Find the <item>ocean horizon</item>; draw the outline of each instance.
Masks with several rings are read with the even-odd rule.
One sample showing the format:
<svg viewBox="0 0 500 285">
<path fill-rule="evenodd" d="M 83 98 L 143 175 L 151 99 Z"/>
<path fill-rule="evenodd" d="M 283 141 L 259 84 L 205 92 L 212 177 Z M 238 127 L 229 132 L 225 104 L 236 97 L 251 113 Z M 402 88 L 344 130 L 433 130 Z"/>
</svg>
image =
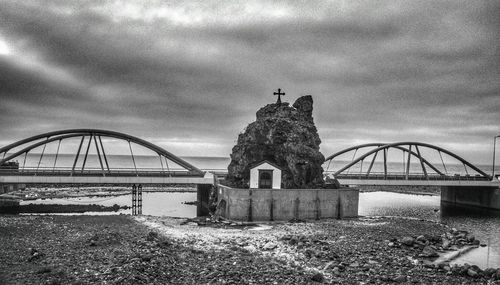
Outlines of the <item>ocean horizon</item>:
<svg viewBox="0 0 500 285">
<path fill-rule="evenodd" d="M 21 167 L 34 168 L 65 168 L 72 167 L 75 159 L 75 154 L 59 154 L 56 161 L 56 154 L 44 154 L 42 158 L 40 153 L 30 153 L 25 157 L 20 155 L 17 159 Z M 208 171 L 211 170 L 226 170 L 231 160 L 229 156 L 225 157 L 221 156 L 178 156 L 182 159 L 200 169 Z M 108 162 L 111 168 L 130 169 L 135 167 L 130 155 L 107 155 Z M 446 163 L 446 170 L 441 163 L 436 162 L 432 162 L 442 173 L 466 175 L 465 174 L 475 175 L 475 171 L 469 168 L 466 171 L 462 164 L 452 163 Z M 158 156 L 144 155 L 134 155 L 135 163 L 137 168 L 162 168 Z M 351 162 L 347 160 L 339 160 L 329 164 L 328 161 L 322 165 L 325 172 L 334 172 Z M 86 169 L 100 169 L 100 163 L 97 154 L 89 154 L 85 166 Z M 404 168 L 402 162 L 389 161 L 387 167 L 389 172 L 401 172 Z M 361 166 L 359 163 L 351 168 L 348 173 L 355 173 L 364 171 L 370 166 L 368 161 Z M 372 173 L 378 173 L 383 172 L 383 163 L 376 160 L 372 168 Z M 410 171 L 417 173 L 421 172 L 421 167 L 418 161 L 410 163 Z M 476 164 L 477 167 L 486 173 L 491 173 L 492 165 L 482 164 Z M 83 164 L 84 155 L 80 154 L 77 162 L 76 169 L 81 168 Z M 165 168 L 177 169 L 182 168 L 173 162 L 169 161 Z M 500 166 L 496 166 L 494 171 L 500 173 Z"/>
</svg>

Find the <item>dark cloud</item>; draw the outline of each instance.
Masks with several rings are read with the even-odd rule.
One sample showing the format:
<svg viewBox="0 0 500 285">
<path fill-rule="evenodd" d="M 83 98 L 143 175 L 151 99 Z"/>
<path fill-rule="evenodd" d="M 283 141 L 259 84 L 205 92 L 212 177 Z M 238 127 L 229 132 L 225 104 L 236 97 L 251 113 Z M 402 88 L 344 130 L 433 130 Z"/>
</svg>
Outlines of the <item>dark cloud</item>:
<svg viewBox="0 0 500 285">
<path fill-rule="evenodd" d="M 478 161 L 488 161 L 491 137 L 499 132 L 500 82 L 499 19 L 500 5 L 498 1 L 415 1 L 411 2 L 379 1 L 317 2 L 313 4 L 291 1 L 269 2 L 263 1 L 222 3 L 162 2 L 145 4 L 141 2 L 55 1 L 2 1 L 0 39 L 8 45 L 11 54 L 0 54 L 0 128 L 0 139 L 5 143 L 37 133 L 61 128 L 94 127 L 122 131 L 171 144 L 184 140 L 192 145 L 215 144 L 219 155 L 228 154 L 238 132 L 254 118 L 255 111 L 261 106 L 274 100 L 271 92 L 278 87 L 285 88 L 285 99 L 291 101 L 302 94 L 313 94 L 315 101 L 315 117 L 323 143 L 322 149 L 326 154 L 360 141 L 388 141 L 415 140 L 447 145 L 460 152 L 467 151 L 467 145 L 482 146 L 482 151 L 470 151 Z"/>
</svg>

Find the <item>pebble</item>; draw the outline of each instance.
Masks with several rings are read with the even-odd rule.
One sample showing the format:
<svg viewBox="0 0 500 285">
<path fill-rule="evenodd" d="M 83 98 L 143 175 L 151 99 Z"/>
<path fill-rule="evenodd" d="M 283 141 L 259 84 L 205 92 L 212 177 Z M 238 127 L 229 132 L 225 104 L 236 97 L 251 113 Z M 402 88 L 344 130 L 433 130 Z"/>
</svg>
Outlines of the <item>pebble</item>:
<svg viewBox="0 0 500 285">
<path fill-rule="evenodd" d="M 416 240 L 416 241 L 425 242 L 426 240 L 425 236 L 423 235 L 421 235 L 417 237 Z"/>
<path fill-rule="evenodd" d="M 263 246 L 264 251 L 265 250 L 272 250 L 276 248 L 277 246 L 277 244 L 272 242 L 269 242 L 267 243 Z"/>
<path fill-rule="evenodd" d="M 395 281 L 393 282 L 397 282 L 400 283 L 405 282 L 407 281 L 407 277 L 403 275 L 400 275 L 398 276 L 393 279 Z"/>
<path fill-rule="evenodd" d="M 472 276 L 470 277 L 475 277 L 479 274 L 477 272 L 471 269 L 468 269 L 467 271 L 467 275 Z"/>
</svg>

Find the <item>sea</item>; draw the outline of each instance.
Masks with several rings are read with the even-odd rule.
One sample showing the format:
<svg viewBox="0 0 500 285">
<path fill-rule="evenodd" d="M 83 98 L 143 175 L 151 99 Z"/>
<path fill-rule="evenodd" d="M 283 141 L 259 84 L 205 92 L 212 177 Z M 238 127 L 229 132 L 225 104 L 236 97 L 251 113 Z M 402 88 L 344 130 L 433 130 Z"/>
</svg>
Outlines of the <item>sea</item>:
<svg viewBox="0 0 500 285">
<path fill-rule="evenodd" d="M 363 216 L 393 216 L 414 219 L 421 219 L 444 223 L 452 227 L 473 232 L 477 238 L 486 245 L 471 251 L 459 257 L 453 262 L 460 264 L 464 263 L 475 264 L 482 268 L 493 267 L 500 267 L 500 215 L 461 211 L 446 211 L 440 207 L 440 196 L 395 193 L 382 191 L 360 193 L 359 208 L 359 214 Z M 182 217 L 188 218 L 196 216 L 196 206 L 184 203 L 196 201 L 196 192 L 163 192 L 159 188 L 157 192 L 143 192 L 143 215 Z M 21 167 L 47 169 L 71 168 L 75 161 L 75 156 L 67 154 L 51 155 L 30 154 L 25 157 L 21 157 L 18 161 Z M 46 204 L 95 204 L 109 206 L 116 204 L 124 206 L 131 206 L 131 194 L 112 197 L 88 197 L 23 201 L 23 204 L 35 203 Z M 157 156 L 135 156 L 133 162 L 130 156 L 123 155 L 112 155 L 107 157 L 110 168 L 131 169 L 158 169 L 162 165 Z M 225 171 L 230 161 L 230 157 L 201 157 L 187 156 L 181 158 L 200 169 L 210 171 Z M 460 164 L 447 164 L 439 169 L 448 174 L 475 175 L 475 171 Z M 85 169 L 100 169 L 100 163 L 97 155 L 89 155 L 85 163 Z M 339 169 L 350 161 L 337 161 L 332 165 L 323 165 L 325 171 L 332 172 Z M 404 167 L 403 163 L 390 162 L 388 166 L 388 172 L 404 172 Z M 375 162 L 371 172 L 379 172 L 384 169 L 382 162 Z M 181 167 L 173 162 L 169 162 L 162 167 L 174 170 Z M 113 213 L 85 213 L 88 214 L 130 214 L 130 210 L 121 210 Z M 476 165 L 486 173 L 491 173 L 491 165 Z M 76 170 L 83 166 L 84 157 L 80 156 L 77 161 Z M 352 168 L 351 173 L 365 169 L 369 165 L 361 166 L 357 168 Z M 412 163 L 412 169 L 418 169 L 420 163 Z M 495 172 L 500 173 L 500 169 L 496 167 Z"/>
</svg>

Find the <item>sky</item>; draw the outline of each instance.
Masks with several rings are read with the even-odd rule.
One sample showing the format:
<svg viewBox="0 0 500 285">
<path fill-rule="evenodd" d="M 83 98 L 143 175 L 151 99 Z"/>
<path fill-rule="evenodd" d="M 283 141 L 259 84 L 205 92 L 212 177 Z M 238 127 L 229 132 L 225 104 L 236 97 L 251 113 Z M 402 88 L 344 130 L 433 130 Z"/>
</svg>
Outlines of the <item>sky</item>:
<svg viewBox="0 0 500 285">
<path fill-rule="evenodd" d="M 146 139 L 177 155 L 229 156 L 239 134 L 247 124 L 255 120 L 255 111 L 277 99 L 273 94 L 279 87 L 287 94 L 281 100 L 293 103 L 300 96 L 310 94 L 314 100 L 314 119 L 322 142 L 321 151 L 326 156 L 350 146 L 371 142 L 419 141 L 439 145 L 475 163 L 491 163 L 494 137 L 500 133 L 500 1 L 191 1 L 136 1 L 0 0 L 0 146 L 34 135 L 55 130 L 75 128 L 94 128 L 118 131 Z"/>
</svg>

